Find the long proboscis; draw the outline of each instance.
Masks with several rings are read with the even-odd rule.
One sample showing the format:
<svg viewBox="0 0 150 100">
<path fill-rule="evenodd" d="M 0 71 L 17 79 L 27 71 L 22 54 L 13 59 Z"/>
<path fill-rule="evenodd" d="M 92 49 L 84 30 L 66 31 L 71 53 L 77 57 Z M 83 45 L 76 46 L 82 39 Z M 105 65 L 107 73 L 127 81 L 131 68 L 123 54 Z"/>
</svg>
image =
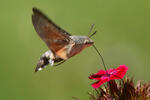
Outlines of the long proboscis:
<svg viewBox="0 0 150 100">
<path fill-rule="evenodd" d="M 103 65 L 105 69 L 106 70 L 107 70 L 106 65 L 105 65 L 103 57 L 94 44 L 92 45 L 100 57 L 102 61 Z"/>
<path fill-rule="evenodd" d="M 107 70 L 106 65 L 105 65 L 103 57 L 94 44 L 93 45 L 93 46 L 96 51 L 100 57 L 102 61 L 104 67 L 107 72 Z M 90 35 L 90 33 L 91 33 L 94 26 L 94 24 L 92 24 L 88 34 L 89 39 L 90 38 L 95 35 L 97 31 L 96 31 Z"/>
</svg>

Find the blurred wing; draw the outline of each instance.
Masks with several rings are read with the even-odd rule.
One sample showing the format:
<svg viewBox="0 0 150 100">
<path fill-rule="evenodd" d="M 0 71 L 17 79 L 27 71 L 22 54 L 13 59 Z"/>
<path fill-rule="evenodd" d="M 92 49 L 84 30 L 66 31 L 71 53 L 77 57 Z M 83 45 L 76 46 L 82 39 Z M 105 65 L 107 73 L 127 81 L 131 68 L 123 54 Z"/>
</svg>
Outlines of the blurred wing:
<svg viewBox="0 0 150 100">
<path fill-rule="evenodd" d="M 71 36 L 71 35 L 59 27 L 55 24 L 49 19 L 41 12 L 38 9 L 34 8 L 33 9 L 32 22 L 36 31 L 42 40 L 44 40 L 44 41 L 47 45 L 54 53 L 61 49 L 68 44 L 69 44 L 70 39 L 69 36 Z"/>
</svg>

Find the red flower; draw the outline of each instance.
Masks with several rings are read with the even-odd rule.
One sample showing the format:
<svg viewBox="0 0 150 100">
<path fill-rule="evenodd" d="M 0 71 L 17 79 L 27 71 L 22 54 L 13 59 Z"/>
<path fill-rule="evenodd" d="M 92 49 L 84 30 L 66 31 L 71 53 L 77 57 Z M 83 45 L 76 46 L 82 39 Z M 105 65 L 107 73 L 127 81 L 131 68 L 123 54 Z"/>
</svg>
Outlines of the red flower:
<svg viewBox="0 0 150 100">
<path fill-rule="evenodd" d="M 120 79 L 122 79 L 126 73 L 128 69 L 128 67 L 124 65 L 120 65 L 119 67 L 115 69 L 114 67 L 114 69 L 110 69 L 106 71 L 104 70 L 99 70 L 98 73 L 94 74 L 90 76 L 89 75 L 89 79 L 91 79 L 98 80 L 98 81 L 92 84 L 93 89 L 94 88 L 97 88 L 101 86 L 102 84 L 111 80 Z"/>
</svg>

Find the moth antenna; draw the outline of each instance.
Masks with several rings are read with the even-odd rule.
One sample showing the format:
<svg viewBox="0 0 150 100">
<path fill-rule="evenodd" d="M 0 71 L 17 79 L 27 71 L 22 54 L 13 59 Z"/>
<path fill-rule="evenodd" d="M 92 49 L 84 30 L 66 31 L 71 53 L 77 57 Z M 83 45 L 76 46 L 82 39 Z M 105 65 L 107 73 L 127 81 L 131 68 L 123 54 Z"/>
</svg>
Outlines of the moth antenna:
<svg viewBox="0 0 150 100">
<path fill-rule="evenodd" d="M 96 31 L 90 35 L 89 38 L 90 38 L 94 35 L 95 35 L 97 31 Z"/>
<path fill-rule="evenodd" d="M 92 24 L 89 31 L 88 36 L 90 36 L 90 32 L 91 33 L 94 26 L 94 24 Z"/>
<path fill-rule="evenodd" d="M 92 45 L 100 57 L 101 59 L 105 70 L 107 71 L 107 69 L 105 65 L 104 60 L 101 54 L 98 50 L 94 44 Z"/>
</svg>

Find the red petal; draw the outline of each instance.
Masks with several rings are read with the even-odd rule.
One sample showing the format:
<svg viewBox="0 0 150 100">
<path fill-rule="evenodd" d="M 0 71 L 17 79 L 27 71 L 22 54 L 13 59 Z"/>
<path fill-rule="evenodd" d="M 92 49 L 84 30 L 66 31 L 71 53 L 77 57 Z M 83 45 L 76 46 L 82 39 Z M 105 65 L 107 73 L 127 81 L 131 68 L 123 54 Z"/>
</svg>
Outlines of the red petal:
<svg viewBox="0 0 150 100">
<path fill-rule="evenodd" d="M 102 84 L 111 80 L 118 79 L 122 79 L 126 73 L 128 69 L 128 67 L 124 65 L 120 65 L 118 68 L 114 69 L 110 69 L 106 71 L 104 70 L 99 70 L 98 73 L 94 74 L 90 76 L 89 75 L 89 79 L 93 79 L 98 80 L 98 81 L 92 84 L 93 89 L 94 88 L 97 88 L 102 85 Z"/>
<path fill-rule="evenodd" d="M 106 74 L 106 71 L 104 70 L 99 70 L 98 73 L 95 74 L 101 75 Z"/>
<path fill-rule="evenodd" d="M 126 73 L 128 69 L 128 67 L 124 65 L 120 65 L 120 66 L 112 71 L 110 75 L 110 80 L 118 79 L 122 79 Z"/>
<path fill-rule="evenodd" d="M 98 88 L 99 87 L 104 83 L 109 81 L 109 77 L 102 77 L 100 80 L 92 84 L 93 89 L 94 88 Z"/>
<path fill-rule="evenodd" d="M 95 74 L 93 74 L 89 76 L 89 79 L 100 80 L 100 78 L 106 74 L 106 71 L 104 70 L 100 70 Z"/>
</svg>

